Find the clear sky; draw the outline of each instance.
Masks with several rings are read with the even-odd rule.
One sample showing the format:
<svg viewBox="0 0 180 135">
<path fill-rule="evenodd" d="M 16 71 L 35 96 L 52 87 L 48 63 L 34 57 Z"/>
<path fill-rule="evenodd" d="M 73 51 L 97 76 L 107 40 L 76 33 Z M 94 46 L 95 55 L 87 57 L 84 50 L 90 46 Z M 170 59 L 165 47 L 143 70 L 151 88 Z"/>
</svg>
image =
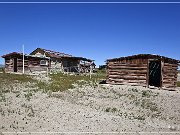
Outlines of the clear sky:
<svg viewBox="0 0 180 135">
<path fill-rule="evenodd" d="M 104 64 L 105 59 L 144 53 L 157 54 L 177 59 L 180 59 L 180 4 L 4 4 L 0 3 L 0 55 L 12 52 L 21 52 L 23 43 L 25 46 L 25 53 L 29 53 L 38 47 L 62 52 L 71 54 L 75 56 L 80 56 L 94 59 L 97 65 Z M 0 63 L 4 63 L 3 59 L 0 57 Z"/>
</svg>

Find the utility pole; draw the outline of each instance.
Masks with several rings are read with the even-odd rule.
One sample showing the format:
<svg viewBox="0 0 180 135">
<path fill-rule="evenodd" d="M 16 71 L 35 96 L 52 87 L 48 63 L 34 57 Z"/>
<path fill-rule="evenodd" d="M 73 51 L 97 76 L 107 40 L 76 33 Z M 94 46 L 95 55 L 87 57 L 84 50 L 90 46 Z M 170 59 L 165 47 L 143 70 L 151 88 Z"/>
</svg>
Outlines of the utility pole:
<svg viewBox="0 0 180 135">
<path fill-rule="evenodd" d="M 24 73 L 24 43 L 22 47 L 23 49 L 23 75 Z"/>
</svg>

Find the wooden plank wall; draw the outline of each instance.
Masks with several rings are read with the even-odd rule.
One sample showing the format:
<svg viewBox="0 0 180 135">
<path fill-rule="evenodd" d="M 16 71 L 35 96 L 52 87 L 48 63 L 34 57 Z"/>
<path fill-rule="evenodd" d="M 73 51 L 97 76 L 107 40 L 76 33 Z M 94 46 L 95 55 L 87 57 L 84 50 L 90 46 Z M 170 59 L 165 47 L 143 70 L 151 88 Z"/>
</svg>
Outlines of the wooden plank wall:
<svg viewBox="0 0 180 135">
<path fill-rule="evenodd" d="M 40 66 L 40 60 L 42 59 L 29 58 L 25 58 L 25 68 L 24 66 L 25 70 L 25 73 L 27 73 L 39 71 L 47 71 L 47 67 L 50 65 L 45 66 L 47 65 L 42 66 L 41 64 Z M 5 71 L 8 72 L 14 72 L 14 65 L 13 61 L 14 63 L 14 58 L 6 58 L 5 61 Z M 23 61 L 21 57 L 17 58 L 17 72 L 18 72 L 22 73 L 23 71 Z"/>
<path fill-rule="evenodd" d="M 177 71 L 178 67 L 178 66 L 177 62 L 176 64 L 164 62 L 162 70 L 162 87 L 175 87 L 177 82 L 177 81 L 178 69 Z"/>
<path fill-rule="evenodd" d="M 23 72 L 23 62 L 22 58 L 18 58 L 17 61 L 17 72 Z M 28 69 L 28 60 L 26 58 L 24 61 L 24 68 L 26 72 Z"/>
<path fill-rule="evenodd" d="M 138 59 L 126 60 L 127 59 L 123 60 L 117 61 L 119 60 L 113 61 L 109 61 L 107 64 L 107 77 L 108 75 L 107 83 L 114 84 L 126 84 L 141 85 L 146 86 L 147 84 L 147 71 L 148 60 L 146 59 Z"/>
<path fill-rule="evenodd" d="M 107 83 L 112 84 L 128 84 L 139 85 L 148 86 L 148 71 L 149 73 L 148 59 L 134 59 L 130 60 L 124 60 L 108 61 L 107 64 Z M 162 87 L 169 88 L 176 87 L 178 71 L 178 63 L 171 62 L 162 60 L 161 64 L 162 68 Z"/>
<path fill-rule="evenodd" d="M 13 68 L 13 59 L 7 58 L 5 60 L 5 72 L 13 72 L 14 71 Z"/>
<path fill-rule="evenodd" d="M 50 66 L 48 65 L 40 65 L 40 63 L 41 59 L 31 58 L 29 58 L 28 61 L 28 71 L 32 72 L 36 72 L 47 71 L 47 68 Z M 48 63 L 49 64 L 50 64 L 49 60 Z"/>
</svg>

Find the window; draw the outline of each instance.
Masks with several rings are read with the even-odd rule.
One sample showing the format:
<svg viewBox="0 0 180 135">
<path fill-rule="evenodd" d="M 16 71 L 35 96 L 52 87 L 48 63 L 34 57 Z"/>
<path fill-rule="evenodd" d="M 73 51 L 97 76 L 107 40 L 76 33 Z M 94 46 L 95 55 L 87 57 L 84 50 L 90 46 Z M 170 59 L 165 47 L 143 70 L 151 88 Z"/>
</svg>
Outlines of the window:
<svg viewBox="0 0 180 135">
<path fill-rule="evenodd" d="M 40 63 L 40 65 L 48 65 L 48 61 L 46 60 L 41 60 Z"/>
</svg>

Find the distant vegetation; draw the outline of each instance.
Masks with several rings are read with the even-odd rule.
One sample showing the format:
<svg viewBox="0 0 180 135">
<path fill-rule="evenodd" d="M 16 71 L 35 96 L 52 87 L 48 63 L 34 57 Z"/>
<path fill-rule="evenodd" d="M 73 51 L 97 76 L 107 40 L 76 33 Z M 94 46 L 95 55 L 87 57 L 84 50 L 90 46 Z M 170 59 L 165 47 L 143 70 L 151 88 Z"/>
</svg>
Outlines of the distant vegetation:
<svg viewBox="0 0 180 135">
<path fill-rule="evenodd" d="M 106 69 L 106 65 L 99 65 L 99 70 Z"/>
<path fill-rule="evenodd" d="M 9 86 L 14 83 L 20 83 L 29 82 L 33 82 L 38 89 L 41 89 L 45 91 L 50 91 L 48 90 L 55 91 L 62 91 L 73 88 L 75 84 L 80 86 L 88 84 L 90 85 L 94 85 L 94 86 L 98 83 L 106 78 L 106 75 L 104 70 L 100 71 L 98 70 L 97 72 L 91 75 L 91 79 L 89 74 L 83 75 L 72 75 L 60 73 L 55 74 L 51 74 L 49 75 L 50 79 L 48 82 L 40 81 L 38 81 L 32 78 L 32 76 L 15 74 L 4 73 L 0 73 L 0 85 L 3 86 L 7 85 Z M 3 71 L 2 68 L 1 71 Z"/>
<path fill-rule="evenodd" d="M 5 66 L 2 64 L 0 64 L 0 68 L 3 68 Z"/>
<path fill-rule="evenodd" d="M 52 91 L 54 92 L 59 91 L 63 91 L 65 90 L 74 88 L 74 85 L 79 85 L 81 87 L 83 85 L 93 85 L 91 86 L 96 87 L 97 83 L 99 83 L 101 80 L 105 79 L 106 75 L 105 74 L 98 71 L 97 72 L 97 73 L 92 75 L 90 79 L 90 76 L 88 75 L 71 75 L 59 73 L 57 74 L 51 74 L 50 76 L 51 80 L 50 83 L 47 84 L 47 83 L 41 81 L 37 84 L 39 88 L 44 90 L 47 91 Z"/>
<path fill-rule="evenodd" d="M 180 81 L 177 82 L 177 87 L 180 87 Z"/>
<path fill-rule="evenodd" d="M 4 65 L 0 64 L 0 72 L 4 72 Z"/>
</svg>

